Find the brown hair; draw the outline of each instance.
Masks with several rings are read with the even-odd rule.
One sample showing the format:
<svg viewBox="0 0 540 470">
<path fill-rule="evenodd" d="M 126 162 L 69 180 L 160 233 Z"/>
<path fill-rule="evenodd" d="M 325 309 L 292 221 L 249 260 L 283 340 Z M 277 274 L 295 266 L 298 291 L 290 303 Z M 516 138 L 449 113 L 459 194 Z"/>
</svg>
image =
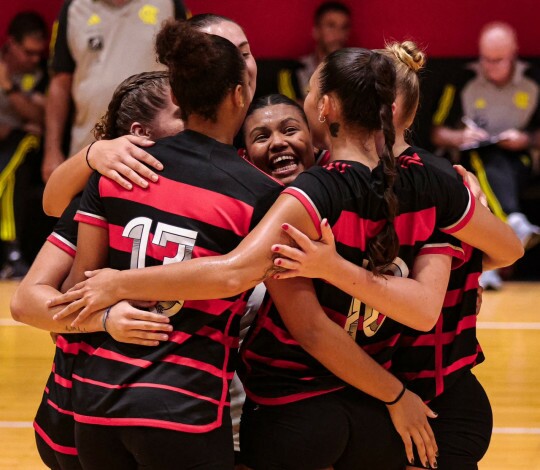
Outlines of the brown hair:
<svg viewBox="0 0 540 470">
<path fill-rule="evenodd" d="M 397 93 L 403 97 L 403 109 L 402 118 L 406 121 L 414 118 L 418 107 L 420 92 L 420 86 L 418 74 L 423 67 L 426 61 L 426 57 L 423 51 L 412 41 L 387 43 L 385 49 L 376 51 L 390 58 L 393 62 L 396 69 L 396 79 Z"/>
<path fill-rule="evenodd" d="M 161 71 L 138 73 L 125 79 L 116 89 L 109 104 L 107 112 L 96 125 L 94 129 L 94 135 L 96 139 L 112 139 L 124 135 L 129 134 L 132 123 L 137 121 L 144 125 L 149 125 L 159 111 L 165 108 L 169 92 L 168 73 Z"/>
<path fill-rule="evenodd" d="M 159 61 L 169 67 L 169 77 L 172 91 L 180 107 L 182 119 L 186 120 L 194 113 L 213 121 L 217 119 L 217 109 L 228 93 L 238 85 L 244 85 L 244 75 L 246 64 L 239 50 L 229 41 L 219 36 L 203 33 L 193 26 L 189 22 L 169 20 L 163 26 L 156 39 L 156 49 Z"/>
<path fill-rule="evenodd" d="M 348 48 L 333 52 L 324 60 L 320 73 L 320 91 L 321 95 L 333 92 L 339 99 L 344 120 L 347 126 L 360 128 L 370 131 L 383 130 L 385 145 L 380 158 L 384 175 L 384 187 L 385 217 L 387 221 L 381 232 L 367 242 L 367 256 L 374 274 L 380 275 L 392 262 L 398 254 L 399 243 L 393 222 L 397 213 L 398 203 L 393 187 L 396 178 L 395 159 L 392 151 L 395 139 L 395 132 L 392 119 L 392 105 L 395 99 L 396 72 L 392 62 L 381 54 L 366 49 Z"/>
</svg>

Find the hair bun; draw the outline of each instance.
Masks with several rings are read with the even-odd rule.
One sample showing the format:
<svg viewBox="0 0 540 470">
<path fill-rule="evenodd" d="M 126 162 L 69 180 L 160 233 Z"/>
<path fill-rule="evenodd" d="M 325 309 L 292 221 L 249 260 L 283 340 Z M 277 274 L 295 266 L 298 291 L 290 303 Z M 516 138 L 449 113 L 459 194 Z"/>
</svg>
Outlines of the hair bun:
<svg viewBox="0 0 540 470">
<path fill-rule="evenodd" d="M 415 42 L 408 40 L 400 43 L 396 42 L 387 44 L 386 49 L 390 51 L 402 62 L 413 71 L 417 73 L 422 69 L 426 61 L 426 56 L 423 51 L 419 48 Z"/>
</svg>

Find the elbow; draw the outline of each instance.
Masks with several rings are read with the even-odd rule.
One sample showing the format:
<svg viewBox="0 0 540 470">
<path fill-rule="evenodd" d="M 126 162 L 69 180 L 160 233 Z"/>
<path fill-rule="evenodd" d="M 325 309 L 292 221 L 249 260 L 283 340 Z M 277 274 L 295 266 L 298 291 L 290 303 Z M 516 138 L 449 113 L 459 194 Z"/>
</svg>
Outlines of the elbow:
<svg viewBox="0 0 540 470">
<path fill-rule="evenodd" d="M 18 291 L 16 291 L 11 300 L 10 305 L 10 310 L 12 318 L 16 321 L 22 323 L 26 323 L 25 318 L 25 312 L 24 301 L 23 303 L 21 297 L 18 293 Z"/>
<path fill-rule="evenodd" d="M 44 213 L 48 216 L 54 217 L 58 218 L 62 216 L 62 211 L 58 210 L 60 205 L 53 203 L 52 198 L 48 194 L 46 187 L 43 196 L 42 205 Z"/>
</svg>

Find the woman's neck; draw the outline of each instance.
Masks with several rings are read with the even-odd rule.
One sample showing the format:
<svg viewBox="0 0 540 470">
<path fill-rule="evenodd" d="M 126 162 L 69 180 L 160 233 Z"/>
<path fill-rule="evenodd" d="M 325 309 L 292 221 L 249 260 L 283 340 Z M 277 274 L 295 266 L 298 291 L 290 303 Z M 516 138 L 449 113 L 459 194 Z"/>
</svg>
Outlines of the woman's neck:
<svg viewBox="0 0 540 470">
<path fill-rule="evenodd" d="M 228 123 L 223 122 L 218 118 L 215 122 L 195 115 L 191 115 L 185 124 L 185 129 L 194 131 L 207 136 L 223 144 L 232 145 L 235 136 L 237 132 L 235 128 Z"/>
<path fill-rule="evenodd" d="M 363 133 L 355 134 L 347 133 L 343 132 L 341 136 L 331 138 L 331 146 L 330 150 L 331 156 L 331 161 L 342 160 L 357 161 L 372 169 L 376 167 L 379 163 L 379 157 L 377 150 L 374 133 Z"/>
<path fill-rule="evenodd" d="M 396 135 L 395 142 L 393 148 L 393 152 L 396 157 L 402 154 L 410 145 L 406 142 L 405 137 L 405 133 L 406 129 L 404 128 L 400 128 L 396 127 L 395 132 L 396 130 Z"/>
</svg>

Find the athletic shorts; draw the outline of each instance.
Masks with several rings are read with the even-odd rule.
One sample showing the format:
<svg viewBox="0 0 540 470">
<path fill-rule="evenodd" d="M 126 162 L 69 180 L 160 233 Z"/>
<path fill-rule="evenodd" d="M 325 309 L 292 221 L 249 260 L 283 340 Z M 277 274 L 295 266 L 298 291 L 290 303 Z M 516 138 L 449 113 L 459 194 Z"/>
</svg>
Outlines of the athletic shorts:
<svg viewBox="0 0 540 470">
<path fill-rule="evenodd" d="M 448 389 L 431 401 L 428 405 L 432 410 L 438 413 L 438 417 L 429 421 L 434 433 L 439 451 L 439 456 L 437 460 L 439 470 L 476 470 L 479 462 L 487 451 L 492 434 L 493 420 L 492 410 L 487 396 L 482 386 L 472 372 L 468 370 Z M 421 465 L 417 454 L 415 453 L 416 468 L 429 468 Z"/>
<path fill-rule="evenodd" d="M 188 433 L 156 428 L 132 426 L 114 426 L 75 424 L 75 436 L 80 460 L 85 470 L 102 470 L 106 469 L 127 470 L 142 468 L 149 470 L 181 470 L 194 469 L 217 470 L 231 470 L 234 465 L 234 453 L 230 421 L 227 425 L 206 433 Z"/>
<path fill-rule="evenodd" d="M 348 388 L 343 390 L 299 401 L 291 404 L 272 406 L 258 405 L 248 399 L 245 404 L 241 422 L 240 437 L 242 460 L 247 466 L 255 470 L 276 469 L 313 470 L 331 467 L 335 470 L 351 470 L 355 469 L 370 470 L 404 470 L 406 459 L 404 446 L 391 421 L 388 411 L 383 403 L 355 389 Z"/>
</svg>

